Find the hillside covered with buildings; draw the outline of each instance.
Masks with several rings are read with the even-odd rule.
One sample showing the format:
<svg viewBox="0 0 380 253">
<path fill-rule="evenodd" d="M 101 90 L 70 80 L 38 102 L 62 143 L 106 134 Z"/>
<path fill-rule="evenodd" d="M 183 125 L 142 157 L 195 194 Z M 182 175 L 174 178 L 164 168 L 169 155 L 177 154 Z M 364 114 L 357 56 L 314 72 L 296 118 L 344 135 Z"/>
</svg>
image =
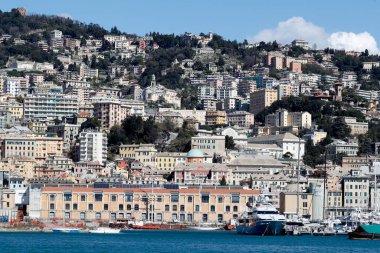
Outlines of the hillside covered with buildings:
<svg viewBox="0 0 380 253">
<path fill-rule="evenodd" d="M 262 195 L 285 215 L 299 214 L 317 221 L 331 215 L 344 215 L 358 208 L 365 210 L 374 210 L 375 188 L 375 177 L 380 170 L 376 159 L 380 144 L 379 98 L 380 86 L 380 56 L 362 52 L 311 48 L 308 42 L 297 37 L 290 44 L 280 44 L 275 41 L 254 43 L 230 41 L 214 33 L 195 34 L 188 32 L 179 35 L 151 32 L 144 35 L 129 34 L 114 27 L 109 31 L 95 24 L 86 24 L 57 16 L 29 15 L 23 7 L 0 14 L 0 215 L 16 221 L 27 219 L 43 220 L 64 219 L 78 221 L 106 221 L 131 218 L 161 222 L 193 223 L 198 222 L 227 223 L 245 211 L 247 203 Z M 314 198 L 324 187 L 325 192 L 324 202 Z"/>
</svg>

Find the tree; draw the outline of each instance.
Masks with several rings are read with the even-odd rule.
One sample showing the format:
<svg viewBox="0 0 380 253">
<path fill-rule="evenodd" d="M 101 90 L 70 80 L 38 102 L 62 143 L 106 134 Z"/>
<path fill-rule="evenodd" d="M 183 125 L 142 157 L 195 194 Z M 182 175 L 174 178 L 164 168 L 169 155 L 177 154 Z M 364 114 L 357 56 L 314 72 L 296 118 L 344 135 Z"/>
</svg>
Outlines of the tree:
<svg viewBox="0 0 380 253">
<path fill-rule="evenodd" d="M 20 95 L 15 98 L 18 103 L 23 103 L 24 101 L 24 97 Z"/>
<path fill-rule="evenodd" d="M 339 139 L 343 139 L 349 136 L 351 131 L 350 127 L 347 124 L 344 120 L 343 117 L 338 117 L 336 118 L 335 118 L 334 122 L 331 127 L 332 133 L 331 132 L 332 137 Z"/>
<path fill-rule="evenodd" d="M 222 67 L 225 65 L 225 62 L 222 56 L 219 56 L 219 58 L 216 64 L 217 66 Z"/>
<path fill-rule="evenodd" d="M 205 68 L 204 64 L 200 61 L 196 61 L 193 65 L 193 69 L 199 71 L 204 71 L 205 69 Z"/>
<path fill-rule="evenodd" d="M 333 160 L 333 163 L 338 165 L 342 166 L 342 158 L 346 156 L 347 156 L 347 154 L 343 152 L 343 154 L 341 151 L 339 154 L 338 152 L 335 156 Z"/>
<path fill-rule="evenodd" d="M 226 135 L 225 138 L 225 148 L 228 149 L 235 149 L 235 145 L 233 137 L 231 136 Z"/>
<path fill-rule="evenodd" d="M 227 186 L 227 182 L 225 177 L 224 175 L 220 181 L 220 185 L 223 186 Z"/>
<path fill-rule="evenodd" d="M 97 129 L 101 127 L 101 124 L 99 120 L 95 118 L 88 118 L 86 121 L 81 124 L 81 128 L 82 130 L 85 129 Z"/>
</svg>

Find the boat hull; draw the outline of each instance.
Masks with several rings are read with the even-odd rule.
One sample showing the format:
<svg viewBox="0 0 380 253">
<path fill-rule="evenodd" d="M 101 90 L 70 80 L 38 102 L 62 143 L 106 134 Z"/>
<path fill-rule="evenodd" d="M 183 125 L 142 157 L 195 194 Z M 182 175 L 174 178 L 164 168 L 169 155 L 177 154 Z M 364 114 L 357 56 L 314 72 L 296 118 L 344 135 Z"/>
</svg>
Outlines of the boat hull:
<svg viewBox="0 0 380 253">
<path fill-rule="evenodd" d="M 262 220 L 260 221 L 256 221 L 256 223 L 254 224 L 241 224 L 236 226 L 237 233 L 239 234 L 260 235 L 280 235 L 283 233 L 283 229 L 285 225 L 285 221 L 282 221 Z"/>
<path fill-rule="evenodd" d="M 354 240 L 380 240 L 380 234 L 371 233 L 359 232 L 351 232 L 347 235 L 349 235 L 349 239 Z"/>
<path fill-rule="evenodd" d="M 80 233 L 80 230 L 72 230 L 58 229 L 53 229 L 52 232 L 57 233 Z"/>
</svg>

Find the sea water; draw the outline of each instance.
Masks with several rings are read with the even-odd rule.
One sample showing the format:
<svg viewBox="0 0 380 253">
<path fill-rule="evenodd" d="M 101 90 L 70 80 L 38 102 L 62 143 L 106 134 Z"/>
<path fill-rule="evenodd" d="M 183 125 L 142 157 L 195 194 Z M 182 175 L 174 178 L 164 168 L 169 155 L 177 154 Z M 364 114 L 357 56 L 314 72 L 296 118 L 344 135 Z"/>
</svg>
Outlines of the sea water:
<svg viewBox="0 0 380 253">
<path fill-rule="evenodd" d="M 116 234 L 90 234 L 86 233 L 80 234 L 17 232 L 12 233 L 8 232 L 0 232 L 0 253 L 30 252 L 37 253 L 68 253 L 72 252 L 85 253 L 103 253 L 114 252 L 121 253 L 125 252 L 132 253 L 143 253 L 147 252 L 152 253 L 193 253 L 232 252 L 236 253 L 251 252 L 273 252 L 288 253 L 299 252 L 306 253 L 321 252 L 325 253 L 336 252 L 342 253 L 359 252 L 364 253 L 376 252 L 380 253 L 380 241 L 361 241 L 349 240 L 347 236 L 330 236 L 326 237 L 312 236 L 264 236 L 238 235 L 236 232 L 226 231 L 142 231 L 131 230 L 126 233 Z"/>
</svg>

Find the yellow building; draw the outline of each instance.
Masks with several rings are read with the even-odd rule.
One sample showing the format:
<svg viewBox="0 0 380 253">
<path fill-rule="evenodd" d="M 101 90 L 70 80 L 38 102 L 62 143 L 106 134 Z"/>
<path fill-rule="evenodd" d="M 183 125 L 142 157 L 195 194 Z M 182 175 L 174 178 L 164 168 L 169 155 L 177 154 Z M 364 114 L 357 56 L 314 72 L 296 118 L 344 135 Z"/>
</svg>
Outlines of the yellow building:
<svg viewBox="0 0 380 253">
<path fill-rule="evenodd" d="M 0 110 L 7 110 L 11 112 L 11 115 L 17 119 L 21 119 L 22 118 L 24 113 L 23 104 L 15 101 L 7 101 L 5 102 L 1 102 L 0 105 Z"/>
<path fill-rule="evenodd" d="M 267 89 L 262 89 L 254 92 L 250 94 L 250 112 L 256 115 L 257 114 L 262 111 L 267 107 L 271 105 L 274 102 L 278 100 L 278 95 L 277 90 Z"/>
<path fill-rule="evenodd" d="M 72 188 L 68 187 L 45 187 L 40 191 L 40 210 L 30 210 L 31 213 L 36 213 L 42 219 L 51 219 L 55 218 L 69 220 L 104 221 L 110 221 L 122 218 L 141 220 L 147 220 L 158 223 L 177 222 L 191 224 L 202 222 L 213 223 L 225 223 L 238 216 L 247 210 L 246 202 L 252 202 L 252 197 L 258 197 L 259 190 L 231 189 L 220 189 L 216 188 L 210 189 L 170 189 L 156 188 L 152 189 L 148 188 L 89 188 L 76 187 Z M 36 209 L 36 203 L 32 204 Z"/>
<path fill-rule="evenodd" d="M 187 153 L 178 153 L 172 152 L 174 153 L 168 152 L 160 152 L 162 153 L 157 153 L 155 160 L 156 161 L 156 165 L 155 165 L 158 169 L 162 171 L 166 171 L 170 172 L 174 170 L 175 166 L 179 163 L 187 161 L 186 160 Z"/>
<path fill-rule="evenodd" d="M 311 193 L 299 193 L 297 196 L 297 193 L 291 192 L 281 192 L 280 195 L 280 208 L 279 210 L 282 214 L 287 215 L 293 215 L 297 214 L 305 216 L 312 216 L 312 206 L 313 194 Z M 298 195 L 299 206 L 297 212 L 297 197 Z"/>
<path fill-rule="evenodd" d="M 40 136 L 35 138 L 35 159 L 38 161 L 43 161 L 50 156 L 55 155 L 62 155 L 63 147 L 63 139 L 59 137 L 52 137 Z"/>
<path fill-rule="evenodd" d="M 130 145 L 120 145 L 119 149 L 119 153 L 122 158 L 127 158 L 129 159 L 138 161 L 142 163 L 147 166 L 155 166 L 156 164 L 155 158 L 157 153 L 157 148 L 156 150 L 154 144 L 132 144 Z"/>
<path fill-rule="evenodd" d="M 225 111 L 207 111 L 206 114 L 205 118 L 206 122 L 206 125 L 222 125 L 227 124 L 227 115 Z"/>
</svg>

